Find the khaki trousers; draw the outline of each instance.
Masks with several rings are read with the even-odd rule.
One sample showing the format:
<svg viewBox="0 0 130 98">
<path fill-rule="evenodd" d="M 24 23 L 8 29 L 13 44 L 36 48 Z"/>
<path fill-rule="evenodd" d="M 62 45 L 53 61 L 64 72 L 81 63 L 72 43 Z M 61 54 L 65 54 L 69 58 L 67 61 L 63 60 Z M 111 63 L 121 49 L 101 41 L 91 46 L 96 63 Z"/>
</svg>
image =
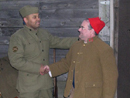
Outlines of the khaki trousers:
<svg viewBox="0 0 130 98">
<path fill-rule="evenodd" d="M 20 93 L 18 98 L 53 98 L 52 91 L 52 87 L 51 89 L 39 90 L 40 91 L 30 92 L 22 92 Z"/>
</svg>

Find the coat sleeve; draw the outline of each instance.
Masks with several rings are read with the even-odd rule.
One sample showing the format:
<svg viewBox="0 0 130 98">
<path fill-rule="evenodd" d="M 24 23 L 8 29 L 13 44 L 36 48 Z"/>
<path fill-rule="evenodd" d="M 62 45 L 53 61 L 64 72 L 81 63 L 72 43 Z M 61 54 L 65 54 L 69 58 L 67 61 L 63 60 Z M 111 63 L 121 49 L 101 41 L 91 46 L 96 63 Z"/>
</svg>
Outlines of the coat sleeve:
<svg viewBox="0 0 130 98">
<path fill-rule="evenodd" d="M 27 72 L 32 73 L 39 74 L 39 69 L 40 71 L 41 64 L 36 63 L 29 61 L 28 60 L 24 58 L 24 46 L 20 37 L 18 36 L 11 36 L 10 41 L 8 53 L 9 59 L 12 66 L 18 70 Z"/>
<path fill-rule="evenodd" d="M 78 37 L 70 37 L 62 38 L 55 36 L 54 36 L 49 33 L 50 47 L 51 48 L 56 48 L 65 49 L 69 49 L 74 42 L 78 41 Z"/>
<path fill-rule="evenodd" d="M 71 52 L 72 50 L 71 47 L 65 58 L 63 58 L 59 61 L 50 65 L 49 68 L 50 66 L 50 70 L 52 74 L 52 77 L 54 77 L 68 72 L 70 68 L 71 64 L 71 57 L 72 59 L 71 55 L 72 57 Z"/>
<path fill-rule="evenodd" d="M 118 74 L 116 62 L 113 51 L 110 47 L 108 50 L 103 52 L 103 54 L 102 52 L 100 57 L 102 58 L 100 58 L 101 62 L 103 77 L 103 98 L 114 98 L 117 87 L 117 82 Z"/>
</svg>

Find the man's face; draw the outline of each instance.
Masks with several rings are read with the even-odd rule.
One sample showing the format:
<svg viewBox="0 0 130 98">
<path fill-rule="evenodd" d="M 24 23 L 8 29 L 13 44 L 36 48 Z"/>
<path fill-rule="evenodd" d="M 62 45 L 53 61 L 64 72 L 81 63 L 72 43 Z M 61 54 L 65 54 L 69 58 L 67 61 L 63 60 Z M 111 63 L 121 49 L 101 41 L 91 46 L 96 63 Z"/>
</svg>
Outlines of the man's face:
<svg viewBox="0 0 130 98">
<path fill-rule="evenodd" d="M 30 27 L 35 30 L 40 26 L 40 21 L 39 14 L 37 13 L 33 14 L 31 14 L 25 17 L 24 20 L 27 26 Z"/>
<path fill-rule="evenodd" d="M 79 29 L 78 30 L 80 34 L 79 33 L 79 38 L 82 40 L 87 41 L 89 37 L 90 39 L 91 37 L 91 30 L 88 29 L 89 22 L 85 20 L 84 20 L 81 25 Z"/>
</svg>

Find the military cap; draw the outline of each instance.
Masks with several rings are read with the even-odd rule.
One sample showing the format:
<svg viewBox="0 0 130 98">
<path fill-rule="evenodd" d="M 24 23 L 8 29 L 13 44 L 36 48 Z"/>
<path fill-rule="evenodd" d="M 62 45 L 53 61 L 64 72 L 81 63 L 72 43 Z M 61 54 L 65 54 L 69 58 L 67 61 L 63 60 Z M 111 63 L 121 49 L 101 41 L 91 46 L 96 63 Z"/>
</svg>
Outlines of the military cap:
<svg viewBox="0 0 130 98">
<path fill-rule="evenodd" d="M 23 18 L 31 14 L 38 13 L 39 11 L 38 12 L 38 7 L 35 7 L 29 5 L 22 7 L 19 11 L 19 12 Z"/>
</svg>

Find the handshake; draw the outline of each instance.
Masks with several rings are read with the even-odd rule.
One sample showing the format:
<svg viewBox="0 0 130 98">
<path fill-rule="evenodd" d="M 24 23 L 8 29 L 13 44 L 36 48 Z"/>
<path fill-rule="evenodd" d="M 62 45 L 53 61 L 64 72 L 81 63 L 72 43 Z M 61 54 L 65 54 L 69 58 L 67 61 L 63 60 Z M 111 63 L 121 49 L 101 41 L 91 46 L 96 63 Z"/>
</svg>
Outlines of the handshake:
<svg viewBox="0 0 130 98">
<path fill-rule="evenodd" d="M 40 74 L 42 75 L 47 74 L 50 70 L 49 66 L 47 65 L 43 66 L 45 65 L 41 65 L 40 70 Z"/>
</svg>

